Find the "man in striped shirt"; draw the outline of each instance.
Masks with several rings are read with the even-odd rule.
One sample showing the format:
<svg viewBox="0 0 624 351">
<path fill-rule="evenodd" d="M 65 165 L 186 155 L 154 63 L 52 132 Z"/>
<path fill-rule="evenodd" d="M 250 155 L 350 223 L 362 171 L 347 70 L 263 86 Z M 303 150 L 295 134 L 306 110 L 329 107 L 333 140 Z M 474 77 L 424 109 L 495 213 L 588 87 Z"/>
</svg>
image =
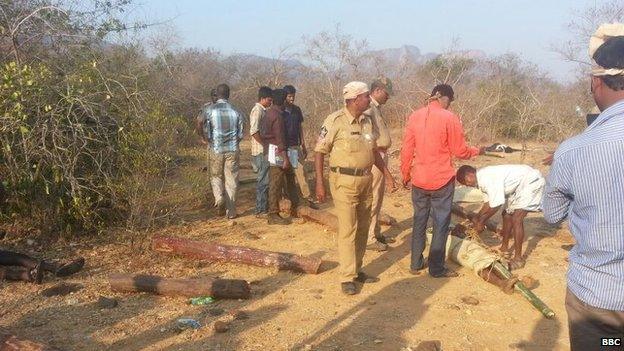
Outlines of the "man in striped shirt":
<svg viewBox="0 0 624 351">
<path fill-rule="evenodd" d="M 215 201 L 215 207 L 219 208 L 219 214 L 225 214 L 229 220 L 237 216 L 235 204 L 238 184 L 239 160 L 239 144 L 243 137 L 244 116 L 233 107 L 228 101 L 231 89 L 225 84 L 220 84 L 216 89 L 218 101 L 204 109 L 203 118 L 204 136 L 209 145 L 211 162 L 210 167 L 211 184 Z"/>
<path fill-rule="evenodd" d="M 570 230 L 577 242 L 570 252 L 567 280 L 566 308 L 568 315 L 571 350 L 602 350 L 602 338 L 619 338 L 620 342 L 624 336 L 624 24 L 608 24 L 600 27 L 590 41 L 590 54 L 595 62 L 591 77 L 591 90 L 595 101 L 601 112 L 597 119 L 582 133 L 562 143 L 556 151 L 552 168 L 548 177 L 542 206 L 546 221 L 556 223 L 568 218 Z"/>
</svg>

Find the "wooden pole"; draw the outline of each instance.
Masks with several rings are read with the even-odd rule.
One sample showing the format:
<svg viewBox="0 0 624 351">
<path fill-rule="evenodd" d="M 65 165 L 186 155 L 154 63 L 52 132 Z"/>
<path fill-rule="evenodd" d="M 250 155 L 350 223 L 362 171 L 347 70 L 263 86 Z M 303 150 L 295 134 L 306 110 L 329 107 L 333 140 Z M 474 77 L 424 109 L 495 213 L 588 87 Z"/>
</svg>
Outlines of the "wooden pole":
<svg viewBox="0 0 624 351">
<path fill-rule="evenodd" d="M 243 280 L 217 279 L 205 278 L 183 279 L 176 279 L 168 278 L 152 275 L 136 275 L 117 273 L 109 276 L 109 283 L 113 291 L 118 292 L 146 292 L 169 296 L 183 296 L 188 297 L 207 296 L 211 296 L 215 298 L 234 299 L 246 299 L 250 297 L 250 288 L 247 282 Z"/>
<path fill-rule="evenodd" d="M 21 339 L 7 332 L 0 331 L 0 351 L 60 351 L 60 349 L 54 348 L 40 343 L 34 342 L 29 340 Z"/>
<path fill-rule="evenodd" d="M 184 238 L 168 237 L 154 237 L 152 240 L 152 248 L 156 251 L 181 255 L 185 257 L 206 260 L 212 262 L 230 262 L 267 267 L 276 267 L 280 270 L 287 270 L 313 274 L 317 274 L 322 262 L 320 258 L 307 257 L 299 255 L 287 253 L 267 251 L 245 247 L 237 246 L 225 245 L 214 243 L 189 240 Z"/>
</svg>

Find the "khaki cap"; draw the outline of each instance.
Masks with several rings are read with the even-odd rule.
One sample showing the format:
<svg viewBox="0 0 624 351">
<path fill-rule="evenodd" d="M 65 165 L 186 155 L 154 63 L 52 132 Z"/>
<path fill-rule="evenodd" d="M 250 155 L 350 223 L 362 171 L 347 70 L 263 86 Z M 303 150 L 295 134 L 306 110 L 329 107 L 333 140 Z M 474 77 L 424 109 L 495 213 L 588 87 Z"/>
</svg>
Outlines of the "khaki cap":
<svg viewBox="0 0 624 351">
<path fill-rule="evenodd" d="M 352 81 L 344 86 L 343 89 L 343 99 L 346 100 L 353 99 L 357 97 L 359 95 L 370 91 L 367 84 L 363 82 L 357 81 Z"/>
</svg>

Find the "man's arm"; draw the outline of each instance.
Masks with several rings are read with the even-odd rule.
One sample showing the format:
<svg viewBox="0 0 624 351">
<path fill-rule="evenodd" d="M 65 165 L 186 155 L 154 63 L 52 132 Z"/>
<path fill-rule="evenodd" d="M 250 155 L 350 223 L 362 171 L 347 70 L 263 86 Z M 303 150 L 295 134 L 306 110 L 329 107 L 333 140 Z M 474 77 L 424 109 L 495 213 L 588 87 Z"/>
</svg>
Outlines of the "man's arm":
<svg viewBox="0 0 624 351">
<path fill-rule="evenodd" d="M 390 172 L 379 151 L 377 150 L 373 150 L 374 155 L 375 159 L 375 166 L 384 173 L 385 177 L 386 187 L 391 192 L 395 192 L 398 187 L 396 181 Z"/>
<path fill-rule="evenodd" d="M 238 112 L 237 111 L 238 116 L 238 120 L 237 129 L 238 127 L 237 134 L 237 138 L 239 142 L 244 138 L 245 118 L 245 117 L 242 113 Z"/>
<path fill-rule="evenodd" d="M 490 207 L 489 203 L 485 202 L 482 207 L 478 214 L 474 217 L 472 221 L 474 225 L 475 230 L 479 233 L 484 230 L 486 221 L 492 217 L 498 210 L 501 206 L 495 207 Z"/>
<path fill-rule="evenodd" d="M 305 159 L 307 158 L 307 150 L 305 142 L 303 126 L 303 123 L 301 123 L 300 128 L 300 139 L 302 154 L 302 158 Z"/>
<path fill-rule="evenodd" d="M 465 141 L 464 132 L 463 128 L 460 121 L 458 117 L 452 116 L 447 126 L 448 138 L 448 142 L 449 148 L 452 154 L 456 157 L 462 159 L 469 159 L 473 157 L 484 153 L 483 148 L 470 147 L 466 145 Z"/>
<path fill-rule="evenodd" d="M 546 182 L 542 203 L 542 208 L 544 215 L 544 219 L 551 224 L 562 222 L 567 216 L 572 202 L 574 198 L 569 186 L 572 180 L 572 163 L 565 154 L 558 159 L 556 153 L 554 161 Z"/>
<path fill-rule="evenodd" d="M 411 176 L 411 170 L 412 162 L 414 154 L 415 142 L 415 136 L 410 125 L 411 125 L 412 117 L 410 116 L 408 123 L 405 130 L 403 138 L 403 142 L 400 154 L 400 158 L 401 162 L 400 167 L 403 185 L 405 186 L 409 183 Z"/>
<path fill-rule="evenodd" d="M 318 202 L 324 202 L 326 199 L 326 195 L 323 176 L 324 172 L 324 160 L 325 154 L 320 152 L 315 152 L 315 175 L 316 181 L 315 192 Z"/>
<path fill-rule="evenodd" d="M 282 156 L 283 162 L 282 168 L 286 170 L 291 167 L 289 157 L 288 159 L 287 149 L 285 141 L 285 129 L 283 120 L 282 116 L 275 116 L 273 124 L 273 133 L 275 137 L 276 141 L 277 150 L 278 154 Z"/>
<path fill-rule="evenodd" d="M 195 129 L 196 132 L 201 138 L 202 143 L 206 144 L 206 138 L 205 138 L 203 126 L 204 122 L 204 116 L 203 109 L 198 115 L 196 118 Z"/>
</svg>

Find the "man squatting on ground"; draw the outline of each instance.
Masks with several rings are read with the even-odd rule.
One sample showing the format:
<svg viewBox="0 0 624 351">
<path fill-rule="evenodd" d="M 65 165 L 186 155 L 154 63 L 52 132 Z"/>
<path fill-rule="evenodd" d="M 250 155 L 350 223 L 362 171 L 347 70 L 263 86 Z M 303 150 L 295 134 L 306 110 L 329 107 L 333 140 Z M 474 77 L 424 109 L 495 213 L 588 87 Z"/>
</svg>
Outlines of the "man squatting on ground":
<svg viewBox="0 0 624 351">
<path fill-rule="evenodd" d="M 264 118 L 266 111 L 272 104 L 272 89 L 266 86 L 261 86 L 258 91 L 258 102 L 255 104 L 250 113 L 250 124 L 251 146 L 252 163 L 256 169 L 257 174 L 256 197 L 255 214 L 257 218 L 265 216 L 268 212 L 269 169 L 269 163 L 264 153 L 263 142 L 260 133 L 260 127 Z"/>
<path fill-rule="evenodd" d="M 238 185 L 240 142 L 243 137 L 244 116 L 228 102 L 230 94 L 230 87 L 225 84 L 221 84 L 216 87 L 217 102 L 203 109 L 202 115 L 203 137 L 209 146 L 210 169 L 211 185 L 216 206 L 220 215 L 226 215 L 228 219 L 233 219 L 237 216 L 236 207 L 236 198 Z"/>
<path fill-rule="evenodd" d="M 566 300 L 571 351 L 603 350 L 602 338 L 622 338 L 624 334 L 624 23 L 602 24 L 590 39 L 589 53 L 594 62 L 590 77 L 592 95 L 601 113 L 582 133 L 562 143 L 555 152 L 553 164 L 547 179 L 542 206 L 546 221 L 556 223 L 568 218 L 570 231 L 577 242 L 569 253 L 569 263 Z"/>
<path fill-rule="evenodd" d="M 386 184 L 392 190 L 396 189 L 396 184 L 377 149 L 371 119 L 362 113 L 369 108 L 370 102 L 369 90 L 367 84 L 362 82 L 351 82 L 343 87 L 343 96 L 345 107 L 329 115 L 322 125 L 315 149 L 316 195 L 319 202 L 325 201 L 326 195 L 323 177 L 324 161 L 325 155 L 329 155 L 329 180 L 338 222 L 338 245 L 340 280 L 343 293 L 350 295 L 357 293 L 354 281 L 365 283 L 378 281 L 378 278 L 368 276 L 361 271 L 363 257 L 365 253 L 371 214 L 372 190 L 372 180 L 371 169 L 373 165 L 384 171 Z"/>
<path fill-rule="evenodd" d="M 266 112 L 261 125 L 260 132 L 265 155 L 268 156 L 269 151 L 271 144 L 277 148 L 276 155 L 281 161 L 269 165 L 269 208 L 267 221 L 269 225 L 278 224 L 289 224 L 288 220 L 280 216 L 279 203 L 283 193 L 287 193 L 286 194 L 291 203 L 291 216 L 296 217 L 299 204 L 299 196 L 294 171 L 288 156 L 288 150 L 286 138 L 287 136 L 284 124 L 284 105 L 286 97 L 286 91 L 282 89 L 275 89 L 272 94 L 273 100 L 273 104 Z"/>
<path fill-rule="evenodd" d="M 386 165 L 388 164 L 388 150 L 392 143 L 389 129 L 381 111 L 381 106 L 386 104 L 392 92 L 392 83 L 387 77 L 381 77 L 371 83 L 370 90 L 370 107 L 363 113 L 371 119 L 376 140 L 377 151 L 379 152 Z M 386 251 L 388 248 L 388 243 L 394 242 L 394 239 L 382 236 L 379 220 L 380 214 L 385 192 L 385 179 L 383 171 L 376 167 L 372 167 L 372 194 L 371 218 L 367 245 L 367 249 L 377 251 Z"/>
<path fill-rule="evenodd" d="M 524 219 L 528 212 L 535 212 L 540 211 L 541 202 L 545 181 L 540 172 L 527 165 L 501 165 L 484 167 L 478 170 L 471 166 L 465 165 L 459 168 L 456 178 L 459 183 L 467 186 L 479 188 L 486 196 L 483 206 L 477 215 L 473 219 L 474 228 L 479 233 L 485 229 L 485 222 L 503 206 L 502 217 L 503 221 L 502 240 L 500 251 L 504 253 L 508 251 L 509 240 L 513 232 L 514 243 L 513 250 L 514 255 L 509 264 L 511 269 L 518 269 L 524 267 L 525 261 L 522 255 L 522 246 L 524 239 Z"/>
</svg>

